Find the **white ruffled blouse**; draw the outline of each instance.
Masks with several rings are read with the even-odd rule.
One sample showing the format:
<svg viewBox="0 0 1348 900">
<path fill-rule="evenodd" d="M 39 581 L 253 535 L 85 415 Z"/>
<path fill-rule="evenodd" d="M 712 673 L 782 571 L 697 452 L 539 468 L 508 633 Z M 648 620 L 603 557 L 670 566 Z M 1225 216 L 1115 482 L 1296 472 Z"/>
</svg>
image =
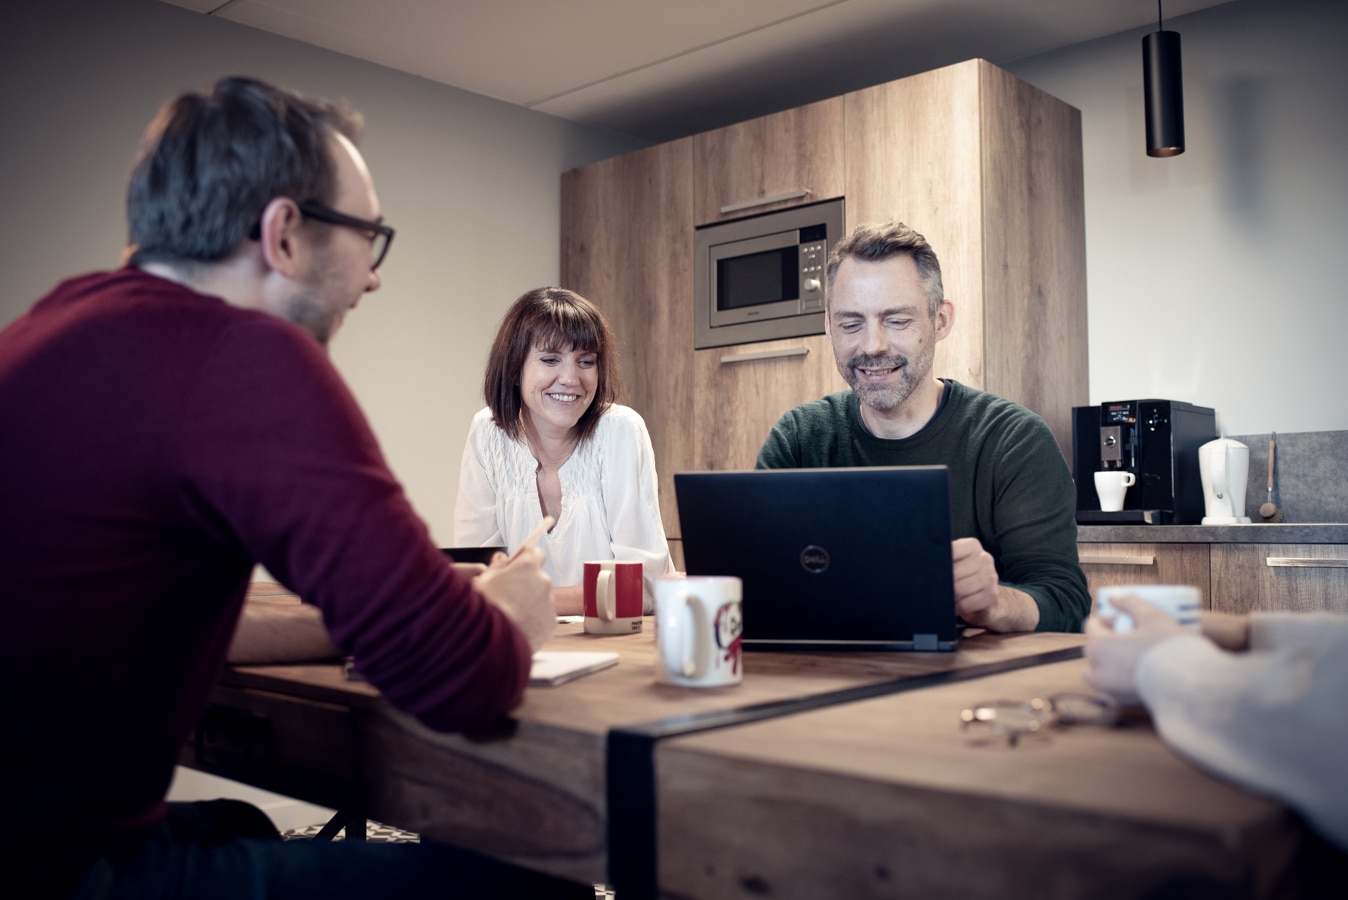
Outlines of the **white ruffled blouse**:
<svg viewBox="0 0 1348 900">
<path fill-rule="evenodd" d="M 559 520 L 538 544 L 548 554 L 544 569 L 558 586 L 581 585 L 585 561 L 611 559 L 641 561 L 644 567 L 646 614 L 653 611 L 653 580 L 674 570 L 659 509 L 658 484 L 652 445 L 644 421 L 634 409 L 614 403 L 602 417 L 592 438 L 579 444 L 559 471 L 563 502 Z M 463 453 L 454 518 L 454 542 L 457 547 L 503 545 L 513 552 L 543 517 L 536 481 L 537 463 L 524 440 L 512 440 L 493 422 L 489 408 L 475 414 Z"/>
</svg>

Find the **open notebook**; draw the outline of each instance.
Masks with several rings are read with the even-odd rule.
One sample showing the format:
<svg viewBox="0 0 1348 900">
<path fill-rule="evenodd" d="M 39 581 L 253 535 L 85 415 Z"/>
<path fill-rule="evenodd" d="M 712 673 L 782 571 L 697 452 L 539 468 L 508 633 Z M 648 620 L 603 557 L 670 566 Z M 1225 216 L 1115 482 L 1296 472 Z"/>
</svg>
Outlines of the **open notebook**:
<svg viewBox="0 0 1348 900">
<path fill-rule="evenodd" d="M 619 658 L 618 653 L 597 651 L 538 651 L 534 653 L 529 686 L 556 686 L 572 680 L 617 665 Z"/>
</svg>

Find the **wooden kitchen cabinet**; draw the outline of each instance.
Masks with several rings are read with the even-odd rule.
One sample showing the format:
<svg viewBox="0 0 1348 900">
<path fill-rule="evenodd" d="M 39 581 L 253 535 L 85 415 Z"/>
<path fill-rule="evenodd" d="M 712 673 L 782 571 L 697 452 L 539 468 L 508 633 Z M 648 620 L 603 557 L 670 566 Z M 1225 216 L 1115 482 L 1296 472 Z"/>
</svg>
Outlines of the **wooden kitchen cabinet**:
<svg viewBox="0 0 1348 900">
<path fill-rule="evenodd" d="M 562 176 L 562 284 L 593 301 L 604 313 L 616 335 L 625 402 L 642 415 L 650 433 L 657 462 L 661 508 L 668 536 L 679 535 L 672 474 L 690 467 L 695 443 L 692 290 L 692 141 L 684 138 L 569 171 Z"/>
<path fill-rule="evenodd" d="M 837 97 L 693 136 L 695 225 L 703 225 L 839 197 L 844 191 L 843 151 L 844 133 L 842 97 Z"/>
<path fill-rule="evenodd" d="M 835 366 L 828 337 L 820 335 L 696 351 L 694 386 L 698 396 L 714 399 L 698 415 L 696 454 L 691 463 L 696 470 L 753 468 L 764 439 L 781 415 L 798 404 L 847 388 Z"/>
<path fill-rule="evenodd" d="M 1220 611 L 1240 613 L 1255 611 L 1324 611 L 1348 613 L 1348 544 L 1212 544 L 1211 549 L 1212 608 Z"/>
<path fill-rule="evenodd" d="M 1067 456 L 1071 447 L 1070 409 L 1088 402 L 1084 226 L 1080 112 L 983 60 L 972 61 L 671 142 L 567 172 L 562 179 L 562 280 L 603 308 L 618 336 L 630 404 L 646 419 L 655 448 L 667 536 L 680 537 L 672 476 L 679 471 L 750 467 L 771 425 L 789 408 L 844 388 L 825 335 L 693 351 L 693 227 L 843 195 L 847 230 L 861 223 L 900 219 L 927 235 L 942 262 L 947 296 L 955 305 L 954 333 L 938 347 L 934 372 L 1021 403 L 1046 419 Z M 801 190 L 804 196 L 722 213 L 722 207 Z M 747 354 L 792 352 L 748 360 Z"/>
<path fill-rule="evenodd" d="M 1209 545 L 1204 544 L 1130 543 L 1079 543 L 1078 548 L 1079 557 L 1092 597 L 1099 587 L 1133 584 L 1184 584 L 1198 586 L 1202 592 L 1204 608 L 1211 608 Z"/>
<path fill-rule="evenodd" d="M 1289 525 L 1276 532 L 1242 526 L 1171 526 L 1156 530 L 1151 526 L 1113 528 L 1091 536 L 1109 540 L 1078 540 L 1078 554 L 1092 592 L 1102 585 L 1169 583 L 1197 585 L 1203 592 L 1206 609 L 1244 614 L 1253 611 L 1328 611 L 1348 613 L 1348 543 L 1343 542 L 1344 527 L 1335 525 Z M 1133 541 L 1135 531 L 1138 538 L 1165 535 L 1169 540 Z"/>
<path fill-rule="evenodd" d="M 1083 163 L 1080 111 L 983 60 L 972 60 L 846 95 L 846 215 L 849 225 L 899 219 L 925 235 L 941 261 L 945 293 L 955 310 L 953 331 L 937 348 L 934 372 L 1024 405 L 1046 419 L 1067 459 L 1072 452 L 1071 409 L 1088 402 Z"/>
</svg>

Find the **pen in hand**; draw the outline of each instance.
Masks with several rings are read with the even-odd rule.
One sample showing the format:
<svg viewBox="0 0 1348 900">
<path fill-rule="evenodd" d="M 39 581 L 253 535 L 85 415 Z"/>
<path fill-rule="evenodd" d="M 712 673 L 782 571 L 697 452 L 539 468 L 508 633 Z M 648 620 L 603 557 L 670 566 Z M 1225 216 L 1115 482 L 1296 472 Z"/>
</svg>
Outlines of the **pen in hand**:
<svg viewBox="0 0 1348 900">
<path fill-rule="evenodd" d="M 547 532 L 555 523 L 555 518 L 547 514 L 530 533 L 516 550 L 512 553 L 507 562 L 513 561 L 522 552 L 526 549 L 535 545 L 545 532 Z"/>
</svg>

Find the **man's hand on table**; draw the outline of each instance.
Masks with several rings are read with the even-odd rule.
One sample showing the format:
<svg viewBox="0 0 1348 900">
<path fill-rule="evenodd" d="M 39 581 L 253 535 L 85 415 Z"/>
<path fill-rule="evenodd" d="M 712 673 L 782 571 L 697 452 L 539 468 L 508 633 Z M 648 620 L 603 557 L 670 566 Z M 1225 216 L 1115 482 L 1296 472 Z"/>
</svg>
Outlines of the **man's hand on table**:
<svg viewBox="0 0 1348 900">
<path fill-rule="evenodd" d="M 955 540 L 952 544 L 952 556 L 956 613 L 968 624 L 995 632 L 1020 632 L 1033 631 L 1039 622 L 1039 608 L 1033 597 L 1022 591 L 1000 584 L 993 556 L 982 547 L 980 540 L 971 537 Z"/>
</svg>

